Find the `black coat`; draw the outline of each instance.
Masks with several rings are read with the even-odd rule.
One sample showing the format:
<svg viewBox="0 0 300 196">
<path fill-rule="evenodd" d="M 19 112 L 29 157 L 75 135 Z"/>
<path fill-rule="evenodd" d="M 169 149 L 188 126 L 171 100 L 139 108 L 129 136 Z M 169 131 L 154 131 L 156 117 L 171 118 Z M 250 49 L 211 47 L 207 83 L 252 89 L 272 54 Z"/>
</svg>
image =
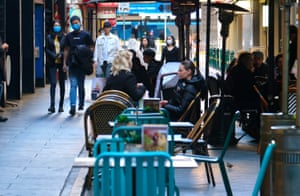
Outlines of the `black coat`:
<svg viewBox="0 0 300 196">
<path fill-rule="evenodd" d="M 242 65 L 236 65 L 231 71 L 226 81 L 226 83 L 228 91 L 227 93 L 233 96 L 236 107 L 236 109 L 240 110 L 249 109 L 258 109 L 259 111 L 260 105 L 260 100 L 258 95 L 255 91 L 253 87 L 256 83 L 254 76 L 254 73 L 253 73 L 244 66 Z"/>
<path fill-rule="evenodd" d="M 46 41 L 46 48 L 45 46 L 46 52 L 46 62 L 48 66 L 55 66 L 55 60 L 57 56 L 56 51 L 55 53 L 55 48 L 54 41 L 56 34 L 54 33 L 52 33 L 48 35 Z M 59 53 L 61 61 L 61 65 L 63 62 L 63 49 L 64 35 L 61 33 L 60 33 L 56 35 L 58 35 L 58 39 L 60 43 L 60 53 Z"/>
<path fill-rule="evenodd" d="M 195 98 L 196 94 L 200 91 L 203 96 L 205 96 L 207 89 L 206 83 L 204 79 L 200 74 L 199 76 L 195 76 L 190 80 L 179 80 L 177 83 L 174 94 L 173 98 L 163 107 L 168 110 L 170 114 L 170 117 L 172 121 L 177 121 L 178 119 L 184 112 L 187 108 L 191 101 Z M 200 112 L 200 108 L 199 106 L 199 110 Z"/>
<path fill-rule="evenodd" d="M 137 81 L 135 76 L 133 73 L 123 70 L 121 70 L 118 75 L 115 76 L 111 75 L 107 78 L 107 81 L 103 91 L 108 90 L 117 90 L 122 91 L 126 93 L 135 101 L 137 101 L 142 98 L 145 92 L 145 87 L 143 86 L 137 87 Z"/>
</svg>

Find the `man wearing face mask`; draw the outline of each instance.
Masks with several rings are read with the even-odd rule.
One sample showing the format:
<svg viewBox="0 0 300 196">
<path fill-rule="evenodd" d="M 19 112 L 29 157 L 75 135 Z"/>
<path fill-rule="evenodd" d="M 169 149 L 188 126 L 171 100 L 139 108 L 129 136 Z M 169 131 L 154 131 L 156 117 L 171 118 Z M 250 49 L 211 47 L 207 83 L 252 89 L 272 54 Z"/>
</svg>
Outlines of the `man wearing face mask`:
<svg viewBox="0 0 300 196">
<path fill-rule="evenodd" d="M 67 34 L 64 43 L 64 64 L 63 66 L 64 70 L 69 70 L 70 88 L 70 110 L 69 112 L 71 116 L 74 116 L 76 112 L 76 106 L 77 88 L 78 86 L 79 100 L 79 105 L 78 109 L 83 111 L 84 107 L 85 88 L 84 90 L 85 73 L 82 70 L 78 65 L 74 64 L 74 56 L 72 54 L 74 54 L 76 46 L 84 45 L 85 46 L 90 47 L 91 51 L 93 49 L 94 43 L 90 34 L 82 30 L 81 29 L 81 19 L 75 15 L 70 18 L 70 23 L 73 31 Z M 73 60 L 72 61 L 72 56 L 73 56 Z"/>
<path fill-rule="evenodd" d="M 66 73 L 64 69 L 63 68 L 63 45 L 64 35 L 61 30 L 61 26 L 59 21 L 54 21 L 53 26 L 53 32 L 48 35 L 46 41 L 46 54 L 47 58 L 46 59 L 47 67 L 49 67 L 50 92 L 50 107 L 48 108 L 48 112 L 50 113 L 54 113 L 55 111 L 55 95 L 57 79 L 57 75 L 58 73 L 58 78 L 60 90 L 60 95 L 59 108 L 58 112 L 62 112 L 65 110 L 63 109 L 65 90 L 65 85 Z"/>
</svg>

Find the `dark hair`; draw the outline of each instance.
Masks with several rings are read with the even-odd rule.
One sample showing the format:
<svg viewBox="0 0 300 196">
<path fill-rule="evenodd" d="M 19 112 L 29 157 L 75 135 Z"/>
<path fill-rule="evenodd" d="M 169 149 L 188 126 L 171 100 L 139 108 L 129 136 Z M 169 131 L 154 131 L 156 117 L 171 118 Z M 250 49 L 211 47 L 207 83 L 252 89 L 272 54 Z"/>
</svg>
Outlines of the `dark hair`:
<svg viewBox="0 0 300 196">
<path fill-rule="evenodd" d="M 70 19 L 70 21 L 71 25 L 74 20 L 78 20 L 80 22 L 81 21 L 79 16 L 75 15 L 73 15 Z"/>
<path fill-rule="evenodd" d="M 148 37 L 146 36 L 142 36 L 140 40 L 140 49 L 144 48 L 143 47 L 143 45 L 142 40 L 145 39 L 147 40 L 148 44 L 146 47 L 149 47 L 150 42 Z"/>
<path fill-rule="evenodd" d="M 191 70 L 192 71 L 192 75 L 194 75 L 195 71 L 195 67 L 194 63 L 190 60 L 185 60 L 180 63 L 183 65 L 183 66 L 185 70 Z"/>
<path fill-rule="evenodd" d="M 252 56 L 253 55 L 249 52 L 241 52 L 239 56 L 237 62 L 237 63 L 240 67 L 241 65 L 244 66 L 248 65 L 249 61 Z"/>
<path fill-rule="evenodd" d="M 257 50 L 253 52 L 252 51 L 253 57 L 257 59 L 258 58 L 263 59 L 264 57 L 264 56 L 263 52 L 262 52 L 258 50 Z"/>
<path fill-rule="evenodd" d="M 278 65 L 278 62 L 280 58 L 283 58 L 283 54 L 279 53 L 281 54 L 278 54 L 275 58 L 275 65 Z"/>
<path fill-rule="evenodd" d="M 146 48 L 143 52 L 143 55 L 149 56 L 153 58 L 155 57 L 155 51 L 154 50 L 150 48 Z"/>
<path fill-rule="evenodd" d="M 174 47 L 176 45 L 176 41 L 174 36 L 173 35 L 169 35 L 165 38 L 171 37 L 171 38 L 173 42 Z"/>
<path fill-rule="evenodd" d="M 58 19 L 52 21 L 52 25 L 53 27 L 55 23 L 59 23 L 61 26 L 61 24 L 60 20 L 56 20 Z"/>
</svg>

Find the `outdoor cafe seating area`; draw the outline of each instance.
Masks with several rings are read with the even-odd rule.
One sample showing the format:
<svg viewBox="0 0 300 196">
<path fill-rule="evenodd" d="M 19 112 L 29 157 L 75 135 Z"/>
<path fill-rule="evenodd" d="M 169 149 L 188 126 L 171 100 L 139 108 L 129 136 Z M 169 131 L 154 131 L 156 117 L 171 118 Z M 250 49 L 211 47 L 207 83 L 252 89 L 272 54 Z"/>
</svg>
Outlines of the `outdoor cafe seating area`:
<svg viewBox="0 0 300 196">
<path fill-rule="evenodd" d="M 142 103 L 143 107 L 133 107 L 134 103 L 124 94 L 114 91 L 100 97 L 86 109 L 84 116 L 84 122 L 86 149 L 88 152 L 88 157 L 76 157 L 74 161 L 74 167 L 83 167 L 88 168 L 85 185 L 85 188 L 93 191 L 95 195 L 139 195 L 180 195 L 180 190 L 176 184 L 175 176 L 176 168 L 197 168 L 202 162 L 206 175 L 202 177 L 207 179 L 207 183 L 216 186 L 214 174 L 212 168 L 212 164 L 218 165 L 224 186 L 224 191 L 228 195 L 232 195 L 232 191 L 230 183 L 223 158 L 230 145 L 232 133 L 234 132 L 236 123 L 241 113 L 237 111 L 234 115 L 225 136 L 223 144 L 220 147 L 220 154 L 213 156 L 208 152 L 208 144 L 205 139 L 205 131 L 211 122 L 220 103 L 217 98 L 201 116 L 195 124 L 188 122 L 170 122 L 169 115 L 167 111 L 159 107 L 159 103 L 155 99 L 151 101 L 148 99 Z M 184 136 L 176 132 L 176 129 L 185 129 L 188 134 Z M 258 191 L 261 183 L 255 186 Z"/>
</svg>

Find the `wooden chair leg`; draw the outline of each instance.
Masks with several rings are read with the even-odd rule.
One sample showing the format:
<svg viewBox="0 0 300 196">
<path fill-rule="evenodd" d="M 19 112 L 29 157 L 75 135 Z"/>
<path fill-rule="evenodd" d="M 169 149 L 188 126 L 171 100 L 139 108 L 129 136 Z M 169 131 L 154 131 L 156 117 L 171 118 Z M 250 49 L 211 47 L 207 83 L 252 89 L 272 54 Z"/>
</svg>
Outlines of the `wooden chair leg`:
<svg viewBox="0 0 300 196">
<path fill-rule="evenodd" d="M 227 194 L 227 196 L 232 196 L 232 192 L 229 180 L 227 174 L 224 162 L 222 161 L 220 161 L 219 164 L 220 170 L 222 175 L 223 181 Z"/>
</svg>

